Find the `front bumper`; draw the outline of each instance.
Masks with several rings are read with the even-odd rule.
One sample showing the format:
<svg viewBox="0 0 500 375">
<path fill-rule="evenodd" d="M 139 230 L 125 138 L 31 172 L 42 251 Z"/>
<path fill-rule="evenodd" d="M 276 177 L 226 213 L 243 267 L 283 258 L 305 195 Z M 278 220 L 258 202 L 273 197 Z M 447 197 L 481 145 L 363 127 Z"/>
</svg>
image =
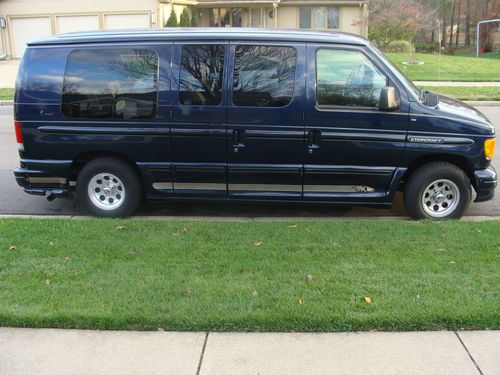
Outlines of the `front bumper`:
<svg viewBox="0 0 500 375">
<path fill-rule="evenodd" d="M 495 189 L 497 185 L 497 173 L 494 167 L 492 165 L 486 169 L 474 171 L 475 183 L 475 187 L 477 195 L 474 202 L 481 202 L 490 200 L 494 198 L 495 193 Z"/>
</svg>

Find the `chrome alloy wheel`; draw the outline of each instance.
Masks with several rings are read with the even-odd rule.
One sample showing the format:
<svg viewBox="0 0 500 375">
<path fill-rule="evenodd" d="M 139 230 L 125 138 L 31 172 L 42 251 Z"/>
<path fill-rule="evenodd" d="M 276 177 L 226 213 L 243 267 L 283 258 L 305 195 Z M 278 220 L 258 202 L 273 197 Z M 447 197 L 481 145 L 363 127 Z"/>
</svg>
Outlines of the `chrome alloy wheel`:
<svg viewBox="0 0 500 375">
<path fill-rule="evenodd" d="M 88 185 L 88 195 L 92 203 L 97 207 L 104 210 L 114 210 L 121 206 L 124 201 L 126 192 L 125 193 L 125 188 L 121 180 L 113 174 L 107 173 L 100 173 L 92 177 Z"/>
<path fill-rule="evenodd" d="M 424 191 L 421 200 L 422 206 L 426 214 L 433 218 L 440 218 L 445 217 L 452 213 L 457 207 L 460 201 L 460 192 L 457 185 L 453 181 L 446 179 L 439 179 L 429 184 Z"/>
</svg>

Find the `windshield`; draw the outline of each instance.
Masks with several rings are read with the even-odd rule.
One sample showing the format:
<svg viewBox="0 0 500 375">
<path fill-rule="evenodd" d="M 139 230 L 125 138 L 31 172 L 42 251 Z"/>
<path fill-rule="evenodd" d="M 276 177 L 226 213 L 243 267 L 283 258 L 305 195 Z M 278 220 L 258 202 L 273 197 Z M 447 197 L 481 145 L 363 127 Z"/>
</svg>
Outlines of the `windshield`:
<svg viewBox="0 0 500 375">
<path fill-rule="evenodd" d="M 421 95 L 421 90 L 417 88 L 411 80 L 405 76 L 403 72 L 394 64 L 392 63 L 390 59 L 385 56 L 380 50 L 370 43 L 373 50 L 386 64 L 392 72 L 404 86 L 408 89 L 409 93 L 415 100 L 419 100 Z"/>
</svg>

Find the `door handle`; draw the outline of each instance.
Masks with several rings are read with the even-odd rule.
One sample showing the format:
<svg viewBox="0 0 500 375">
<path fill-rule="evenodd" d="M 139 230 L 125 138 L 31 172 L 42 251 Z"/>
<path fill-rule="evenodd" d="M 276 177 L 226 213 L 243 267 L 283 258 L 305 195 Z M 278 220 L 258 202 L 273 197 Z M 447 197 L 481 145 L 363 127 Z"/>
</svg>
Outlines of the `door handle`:
<svg viewBox="0 0 500 375">
<path fill-rule="evenodd" d="M 234 129 L 233 132 L 232 137 L 233 135 L 232 143 L 233 141 L 233 150 L 236 154 L 237 153 L 239 149 L 244 147 L 244 145 L 242 142 L 242 137 L 244 133 L 244 131 L 239 129 Z"/>
<path fill-rule="evenodd" d="M 313 153 L 314 149 L 319 149 L 320 146 L 318 144 L 319 139 L 321 134 L 320 131 L 310 130 L 308 133 L 308 151 L 311 155 Z"/>
</svg>

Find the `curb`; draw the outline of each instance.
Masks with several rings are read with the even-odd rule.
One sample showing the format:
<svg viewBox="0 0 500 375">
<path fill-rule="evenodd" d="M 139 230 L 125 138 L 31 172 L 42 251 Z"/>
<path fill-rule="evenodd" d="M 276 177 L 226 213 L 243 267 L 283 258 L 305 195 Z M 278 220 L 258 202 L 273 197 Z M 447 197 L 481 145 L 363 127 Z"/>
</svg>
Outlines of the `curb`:
<svg viewBox="0 0 500 375">
<path fill-rule="evenodd" d="M 0 100 L 0 106 L 13 106 L 14 102 L 13 100 Z"/>
<path fill-rule="evenodd" d="M 131 217 L 118 220 L 157 221 L 207 221 L 248 222 L 255 221 L 259 222 L 284 221 L 353 221 L 361 220 L 376 221 L 386 220 L 395 221 L 406 221 L 410 222 L 415 221 L 405 216 L 392 216 L 370 217 L 365 216 L 355 217 L 296 217 L 292 216 L 288 217 L 243 217 L 205 216 L 131 216 Z M 43 220 L 58 219 L 87 220 L 97 218 L 93 216 L 75 215 L 38 215 L 16 214 L 0 214 L 0 219 L 16 218 L 23 219 L 45 219 Z M 465 216 L 460 220 L 477 222 L 482 221 L 491 221 L 500 220 L 500 216 L 493 215 L 491 216 L 477 215 L 479 216 Z"/>
</svg>

